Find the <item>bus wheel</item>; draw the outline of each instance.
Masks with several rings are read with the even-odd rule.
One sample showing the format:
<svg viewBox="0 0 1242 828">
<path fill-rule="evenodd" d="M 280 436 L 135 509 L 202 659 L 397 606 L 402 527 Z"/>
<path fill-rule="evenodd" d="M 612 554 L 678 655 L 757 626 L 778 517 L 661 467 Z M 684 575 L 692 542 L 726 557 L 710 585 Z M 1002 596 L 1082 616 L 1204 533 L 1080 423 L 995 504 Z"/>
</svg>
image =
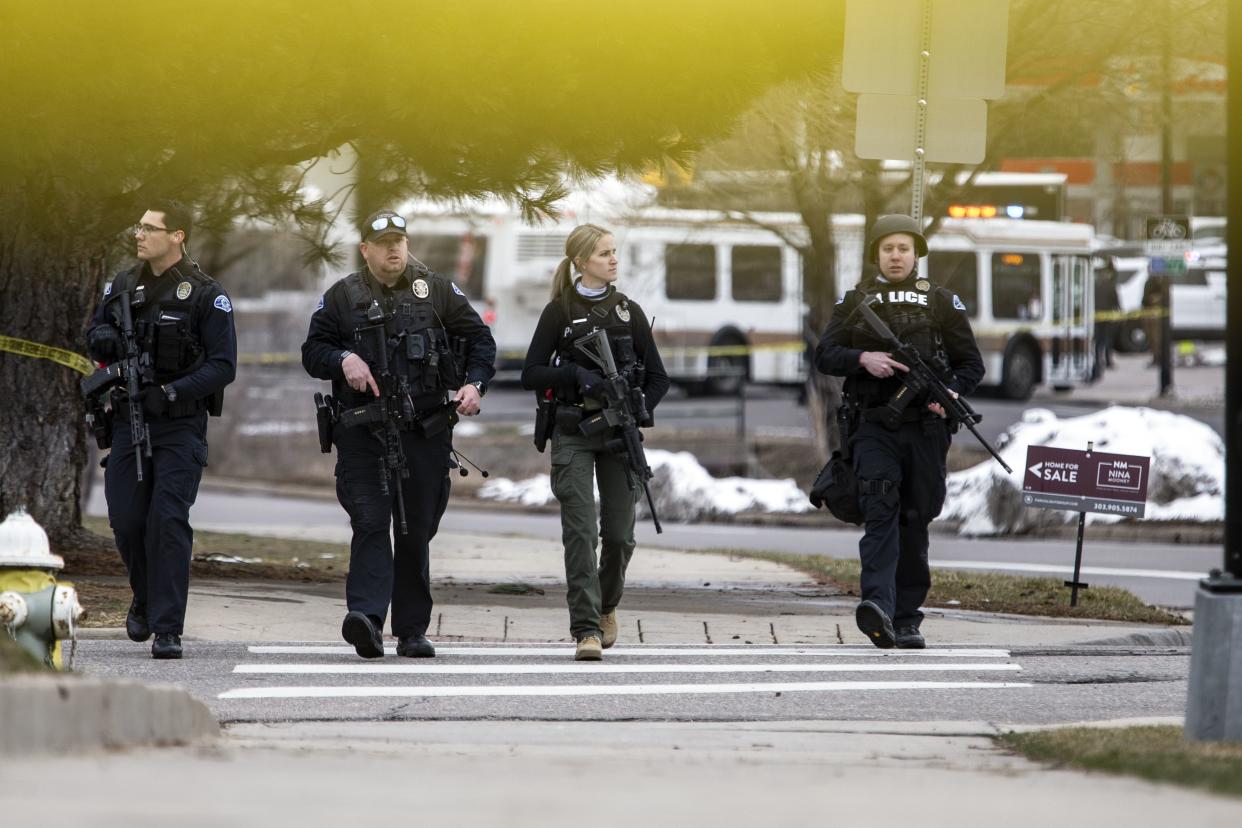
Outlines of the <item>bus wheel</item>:
<svg viewBox="0 0 1242 828">
<path fill-rule="evenodd" d="M 1035 355 L 1029 347 L 1022 346 L 1014 349 L 1006 358 L 1003 368 L 1002 390 L 1006 397 L 1016 400 L 1026 400 L 1031 397 L 1036 380 L 1036 366 Z"/>
<path fill-rule="evenodd" d="M 746 356 L 741 355 L 709 356 L 708 367 L 709 377 L 704 384 L 707 394 L 717 396 L 733 396 L 738 394 L 748 375 L 748 361 Z"/>
<path fill-rule="evenodd" d="M 1147 351 L 1149 346 L 1145 329 L 1139 320 L 1124 320 L 1118 330 L 1115 344 L 1116 350 L 1128 353 L 1139 353 Z"/>
</svg>

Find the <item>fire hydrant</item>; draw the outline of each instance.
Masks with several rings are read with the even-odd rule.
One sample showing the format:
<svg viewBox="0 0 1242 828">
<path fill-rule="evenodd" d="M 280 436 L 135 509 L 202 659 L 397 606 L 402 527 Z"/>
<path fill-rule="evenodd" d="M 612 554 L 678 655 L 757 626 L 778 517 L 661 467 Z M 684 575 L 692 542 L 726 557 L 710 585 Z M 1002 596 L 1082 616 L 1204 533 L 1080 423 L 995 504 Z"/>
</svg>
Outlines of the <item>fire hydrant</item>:
<svg viewBox="0 0 1242 828">
<path fill-rule="evenodd" d="M 72 583 L 57 583 L 56 575 L 64 566 L 63 558 L 51 553 L 46 533 L 24 509 L 19 508 L 0 523 L 0 635 L 8 635 L 33 656 L 50 667 L 61 669 L 72 667 L 72 651 L 67 665 L 63 656 L 61 640 L 76 644 L 76 627 L 84 612 Z"/>
</svg>

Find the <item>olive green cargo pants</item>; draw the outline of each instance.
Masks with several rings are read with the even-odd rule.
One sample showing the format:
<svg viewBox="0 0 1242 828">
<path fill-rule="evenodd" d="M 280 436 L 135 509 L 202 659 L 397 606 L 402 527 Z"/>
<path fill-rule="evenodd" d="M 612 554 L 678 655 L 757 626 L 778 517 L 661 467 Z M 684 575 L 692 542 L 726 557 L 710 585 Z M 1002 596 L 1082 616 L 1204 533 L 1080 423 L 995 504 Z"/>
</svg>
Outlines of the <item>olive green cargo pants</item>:
<svg viewBox="0 0 1242 828">
<path fill-rule="evenodd" d="M 604 447 L 607 434 L 589 438 L 578 435 L 566 435 L 557 430 L 552 439 L 551 488 L 560 505 L 571 635 L 578 640 L 591 635 L 600 636 L 600 616 L 614 610 L 622 596 L 626 570 L 635 546 L 634 534 L 636 502 L 641 491 L 624 455 L 610 453 Z M 600 509 L 598 528 L 594 489 L 598 482 Z M 598 561 L 595 554 L 597 538 L 602 546 Z"/>
</svg>

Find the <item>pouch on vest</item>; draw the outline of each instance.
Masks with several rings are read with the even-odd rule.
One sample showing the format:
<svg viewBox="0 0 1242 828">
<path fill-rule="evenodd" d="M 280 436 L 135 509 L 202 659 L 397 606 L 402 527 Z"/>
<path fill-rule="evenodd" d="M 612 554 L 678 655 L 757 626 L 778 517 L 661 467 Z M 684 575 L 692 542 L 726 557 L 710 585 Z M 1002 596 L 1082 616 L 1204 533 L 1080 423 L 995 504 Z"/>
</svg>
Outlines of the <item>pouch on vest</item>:
<svg viewBox="0 0 1242 828">
<path fill-rule="evenodd" d="M 859 484 L 851 464 L 842 455 L 840 451 L 834 451 L 828 462 L 819 473 L 809 492 L 809 501 L 817 508 L 826 507 L 830 513 L 844 522 L 861 525 L 864 519 L 859 501 Z"/>
</svg>

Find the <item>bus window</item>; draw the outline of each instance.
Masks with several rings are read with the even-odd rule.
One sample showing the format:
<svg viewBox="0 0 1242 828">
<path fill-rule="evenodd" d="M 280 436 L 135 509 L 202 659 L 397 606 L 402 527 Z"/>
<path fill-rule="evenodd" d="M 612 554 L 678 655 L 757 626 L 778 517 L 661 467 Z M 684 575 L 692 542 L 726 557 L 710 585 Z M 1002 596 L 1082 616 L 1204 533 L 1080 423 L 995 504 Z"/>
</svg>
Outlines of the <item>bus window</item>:
<svg viewBox="0 0 1242 828">
<path fill-rule="evenodd" d="M 670 300 L 715 300 L 717 295 L 716 278 L 716 251 L 713 245 L 671 244 L 665 246 L 665 293 Z"/>
<path fill-rule="evenodd" d="M 928 258 L 928 274 L 935 283 L 950 290 L 958 296 L 965 305 L 969 316 L 974 317 L 978 316 L 978 289 L 977 254 L 972 251 L 932 251 Z"/>
<path fill-rule="evenodd" d="M 471 299 L 480 299 L 483 293 L 484 269 L 487 250 L 487 237 L 480 235 L 461 236 L 437 234 L 410 234 L 409 241 L 410 255 L 427 265 L 431 270 L 450 279 Z"/>
<path fill-rule="evenodd" d="M 1042 312 L 1040 273 L 1040 258 L 1038 254 L 1004 253 L 993 253 L 992 258 L 992 310 L 994 319 L 1028 320 L 1041 318 Z"/>
<path fill-rule="evenodd" d="M 781 248 L 774 246 L 745 245 L 732 247 L 732 298 L 737 301 L 779 302 L 782 298 Z"/>
</svg>

